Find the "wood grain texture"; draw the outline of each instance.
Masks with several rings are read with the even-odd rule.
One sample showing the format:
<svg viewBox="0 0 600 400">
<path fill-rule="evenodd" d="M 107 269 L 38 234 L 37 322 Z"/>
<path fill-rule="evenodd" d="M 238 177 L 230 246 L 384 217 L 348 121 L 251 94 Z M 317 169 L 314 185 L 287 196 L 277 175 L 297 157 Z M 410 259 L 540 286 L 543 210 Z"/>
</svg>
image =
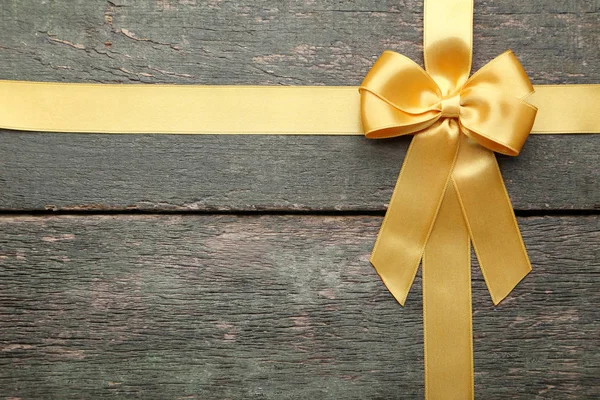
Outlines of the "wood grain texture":
<svg viewBox="0 0 600 400">
<path fill-rule="evenodd" d="M 422 63 L 422 0 L 365 1 L 283 1 L 159 0 L 69 1 L 5 0 L 0 9 L 0 79 L 92 82 L 299 85 L 358 85 L 379 54 L 386 49 L 396 50 Z M 383 210 L 388 201 L 408 143 L 403 140 L 375 143 L 354 137 L 170 137 L 32 134 L 3 131 L 0 135 L 0 210 L 82 209 L 225 210 Z M 592 0 L 552 1 L 476 1 L 474 35 L 474 69 L 511 47 L 518 55 L 534 83 L 600 83 L 599 3 Z M 566 137 L 531 137 L 519 159 L 501 160 L 505 178 L 517 209 L 600 209 L 600 193 L 597 169 L 600 142 L 596 136 L 572 136 Z"/>
<path fill-rule="evenodd" d="M 0 226 L 0 398 L 56 398 L 305 399 L 422 399 L 422 324 L 419 278 L 404 309 L 393 300 L 367 261 L 381 219 L 377 217 L 247 216 L 117 216 L 1 217 Z M 474 319 L 476 394 L 481 399 L 592 399 L 600 397 L 598 338 L 599 329 L 600 216 L 578 217 L 524 218 L 519 221 L 535 269 L 498 308 L 492 306 L 478 269 L 474 269 Z"/>
<path fill-rule="evenodd" d="M 7 210 L 176 210 L 181 211 L 244 210 L 385 210 L 397 178 L 408 143 L 407 139 L 372 141 L 361 137 L 215 136 L 179 136 L 163 135 L 147 136 L 20 134 L 0 134 L 0 187 L 0 208 Z M 600 180 L 598 170 L 600 151 L 600 139 L 581 136 L 531 137 L 519 158 L 501 157 L 500 164 L 514 207 L 520 210 L 577 209 L 600 210 Z"/>
</svg>

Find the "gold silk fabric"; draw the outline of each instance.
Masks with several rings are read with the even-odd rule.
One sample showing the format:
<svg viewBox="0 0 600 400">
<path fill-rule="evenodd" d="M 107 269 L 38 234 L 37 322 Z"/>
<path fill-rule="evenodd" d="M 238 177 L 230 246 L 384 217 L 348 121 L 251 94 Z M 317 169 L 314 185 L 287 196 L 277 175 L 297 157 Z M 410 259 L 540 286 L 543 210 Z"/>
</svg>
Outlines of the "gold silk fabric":
<svg viewBox="0 0 600 400">
<path fill-rule="evenodd" d="M 362 117 L 365 134 L 368 138 L 386 138 L 410 134 L 414 135 L 371 256 L 371 262 L 392 294 L 403 306 L 421 260 L 423 264 L 426 382 L 427 399 L 463 398 L 473 398 L 473 384 L 469 238 L 473 245 L 494 303 L 498 304 L 531 269 L 530 264 L 497 163 L 494 152 L 517 156 L 533 126 L 537 108 L 524 101 L 534 90 L 520 64 L 512 52 L 506 51 L 468 79 L 468 70 L 461 73 L 455 69 L 468 63 L 452 63 L 446 79 L 439 78 L 439 83 L 428 73 L 406 57 L 392 52 L 385 52 L 372 68 L 360 88 Z"/>
<path fill-rule="evenodd" d="M 392 293 L 403 305 L 445 194 L 450 185 L 455 188 L 480 261 L 487 261 L 481 265 L 495 305 L 503 299 L 531 268 L 513 217 L 506 219 L 503 210 L 513 214 L 493 152 L 517 156 L 533 126 L 537 109 L 524 100 L 534 90 L 513 52 L 507 51 L 484 67 L 469 79 L 458 79 L 456 88 L 447 86 L 445 95 L 430 75 L 409 59 L 392 52 L 384 53 L 366 77 L 360 89 L 362 93 L 362 116 L 365 134 L 369 138 L 384 138 L 409 134 L 415 135 L 405 159 L 401 173 L 371 259 L 373 264 Z M 499 245 L 485 246 L 488 231 L 493 231 Z M 406 266 L 403 273 L 398 272 L 397 265 Z M 449 75 L 458 76 L 457 71 L 451 70 Z"/>
<path fill-rule="evenodd" d="M 361 100 L 357 87 L 271 86 L 223 86 L 144 84 L 109 84 L 12 81 L 0 80 L 0 128 L 14 130 L 71 133 L 138 134 L 207 134 L 226 135 L 249 134 L 300 135 L 364 135 L 360 106 Z M 526 100 L 539 108 L 532 134 L 576 133 L 596 133 L 600 124 L 600 116 L 597 112 L 597 105 L 600 101 L 600 85 L 535 85 L 535 92 Z"/>
<path fill-rule="evenodd" d="M 535 91 L 522 66 L 511 51 L 501 54 L 470 77 L 472 45 L 472 0 L 425 0 L 425 70 L 406 57 L 390 51 L 384 52 L 367 75 L 360 88 L 362 124 L 367 138 L 379 139 L 414 134 L 371 256 L 371 262 L 387 287 L 400 304 L 404 304 L 420 263 L 422 262 L 424 323 L 425 371 L 425 391 L 427 399 L 474 399 L 470 262 L 470 248 L 472 244 L 494 304 L 499 304 L 532 269 L 494 153 L 517 156 L 534 126 L 538 108 L 527 101 Z M 584 132 L 588 118 L 574 124 Z M 552 130 L 552 124 L 543 123 L 543 130 Z"/>
</svg>

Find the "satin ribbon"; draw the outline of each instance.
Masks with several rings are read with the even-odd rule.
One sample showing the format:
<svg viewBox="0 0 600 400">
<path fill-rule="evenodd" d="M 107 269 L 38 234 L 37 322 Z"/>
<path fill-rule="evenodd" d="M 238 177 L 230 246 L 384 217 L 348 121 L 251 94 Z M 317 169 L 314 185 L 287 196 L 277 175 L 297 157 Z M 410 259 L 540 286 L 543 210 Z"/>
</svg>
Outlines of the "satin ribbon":
<svg viewBox="0 0 600 400">
<path fill-rule="evenodd" d="M 0 81 L 0 128 L 18 130 L 89 133 L 254 134 L 365 135 L 370 138 L 414 135 L 370 260 L 386 285 L 399 302 L 403 305 L 421 260 L 422 264 L 423 286 L 426 399 L 473 399 L 473 380 L 470 249 L 472 243 L 494 304 L 498 304 L 531 269 L 494 153 L 517 156 L 529 133 L 600 133 L 600 115 L 596 109 L 600 99 L 600 85 L 552 85 L 532 87 L 517 58 L 508 51 L 468 78 L 471 68 L 473 0 L 429 0 L 425 2 L 425 70 L 401 55 L 386 51 L 370 71 L 358 91 L 352 87 L 275 87 L 76 84 Z"/>
<path fill-rule="evenodd" d="M 537 109 L 523 100 L 534 91 L 520 63 L 511 52 L 506 52 L 485 66 L 468 80 L 468 70 L 456 71 L 457 63 L 452 63 L 448 75 L 453 77 L 437 84 L 431 76 L 412 61 L 396 53 L 385 52 L 362 83 L 362 112 L 365 135 L 369 138 L 385 138 L 410 134 L 414 135 L 371 258 L 372 262 L 388 288 L 400 303 L 404 303 L 434 225 L 445 222 L 436 218 L 444 196 L 458 195 L 466 222 L 494 303 L 498 304 L 531 269 L 493 151 L 512 156 L 518 155 L 534 123 Z M 447 191 L 451 185 L 456 191 Z"/>
<path fill-rule="evenodd" d="M 470 243 L 472 243 L 493 302 L 498 305 L 529 272 L 531 266 L 494 153 L 517 156 L 534 125 L 537 108 L 526 101 L 535 90 L 513 52 L 507 51 L 490 62 L 470 77 L 472 46 L 472 0 L 430 0 L 425 2 L 425 35 L 424 46 L 426 70 L 400 54 L 385 51 L 369 72 L 360 88 L 362 119 L 366 138 L 386 138 L 404 135 L 414 135 L 371 256 L 371 262 L 390 291 L 403 306 L 421 261 L 422 261 L 426 399 L 474 399 L 470 265 Z M 568 122 L 581 131 L 598 130 L 598 124 L 585 126 L 578 121 Z M 542 129 L 552 129 L 553 125 L 544 120 Z M 560 109 L 548 107 L 562 119 Z"/>
<path fill-rule="evenodd" d="M 363 122 L 367 138 L 382 138 L 414 134 L 371 257 L 371 262 L 392 294 L 403 306 L 422 258 L 425 349 L 426 398 L 431 399 L 473 399 L 472 339 L 469 237 L 474 246 L 482 272 L 494 303 L 498 304 L 531 269 L 508 196 L 493 151 L 517 156 L 533 125 L 537 109 L 523 100 L 532 93 L 533 89 L 522 67 L 511 52 L 505 52 L 468 79 L 468 63 L 450 63 L 449 78 L 436 80 L 412 61 L 396 53 L 386 52 L 376 63 L 361 86 Z"/>
<path fill-rule="evenodd" d="M 0 128 L 27 131 L 83 133 L 139 134 L 266 134 L 323 135 L 364 135 L 360 113 L 360 95 L 357 87 L 309 87 L 223 86 L 145 84 L 100 84 L 12 81 L 0 80 Z M 596 107 L 600 100 L 600 85 L 535 85 L 535 92 L 527 101 L 537 106 L 539 110 L 532 133 L 595 133 L 600 122 Z"/>
</svg>

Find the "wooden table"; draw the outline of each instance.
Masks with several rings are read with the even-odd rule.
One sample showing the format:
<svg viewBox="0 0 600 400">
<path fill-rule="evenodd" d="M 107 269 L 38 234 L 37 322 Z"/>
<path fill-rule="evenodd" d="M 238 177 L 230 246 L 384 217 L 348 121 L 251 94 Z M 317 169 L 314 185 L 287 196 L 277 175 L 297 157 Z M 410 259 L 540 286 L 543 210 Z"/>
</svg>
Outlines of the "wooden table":
<svg viewBox="0 0 600 400">
<path fill-rule="evenodd" d="M 422 310 L 419 278 L 404 309 L 398 306 L 367 261 L 409 140 L 369 141 L 361 137 L 78 135 L 2 131 L 0 137 L 0 399 L 142 398 L 181 399 L 414 399 L 423 397 Z M 18 0 L 0 4 L 0 79 L 85 82 L 294 85 L 358 85 L 381 51 L 392 48 L 422 63 L 422 0 L 367 1 L 167 0 Z M 599 136 L 531 136 L 519 158 L 499 158 L 534 270 L 499 307 L 493 307 L 476 264 L 473 270 L 475 377 L 477 399 L 600 399 L 600 237 Z M 476 1 L 474 69 L 510 47 L 515 51 L 535 84 L 600 82 L 600 7 L 595 1 Z"/>
</svg>

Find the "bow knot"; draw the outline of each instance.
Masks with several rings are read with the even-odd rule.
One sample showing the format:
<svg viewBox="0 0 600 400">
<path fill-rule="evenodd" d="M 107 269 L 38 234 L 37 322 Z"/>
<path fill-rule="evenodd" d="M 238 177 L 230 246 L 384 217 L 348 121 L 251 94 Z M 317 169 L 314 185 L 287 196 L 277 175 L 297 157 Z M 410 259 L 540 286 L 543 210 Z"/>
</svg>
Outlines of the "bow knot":
<svg viewBox="0 0 600 400">
<path fill-rule="evenodd" d="M 441 99 L 441 118 L 458 118 L 460 115 L 460 103 L 461 99 L 460 97 L 460 93 Z"/>
</svg>

